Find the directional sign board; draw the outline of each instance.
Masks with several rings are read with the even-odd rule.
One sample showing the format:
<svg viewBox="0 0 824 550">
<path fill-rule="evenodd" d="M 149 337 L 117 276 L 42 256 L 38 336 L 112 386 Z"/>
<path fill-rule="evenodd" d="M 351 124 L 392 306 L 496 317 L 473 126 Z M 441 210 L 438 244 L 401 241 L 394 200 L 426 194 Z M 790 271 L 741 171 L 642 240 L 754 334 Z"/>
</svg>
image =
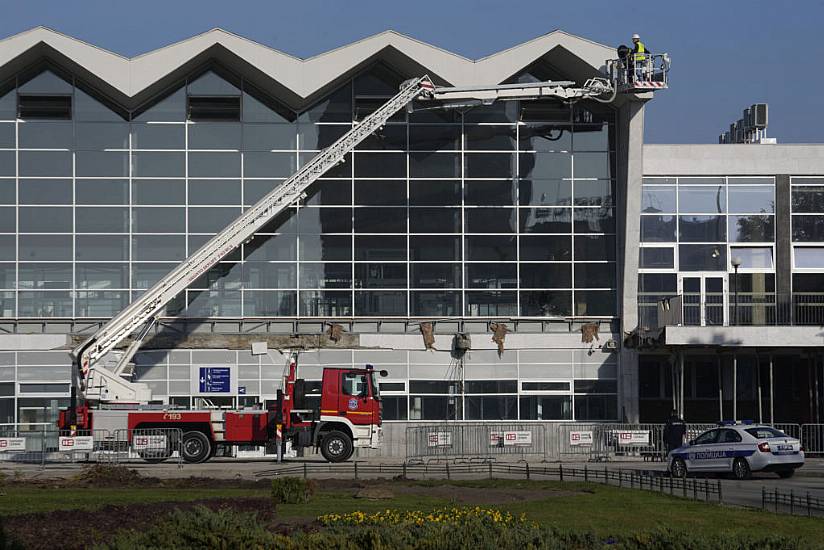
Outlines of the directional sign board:
<svg viewBox="0 0 824 550">
<path fill-rule="evenodd" d="M 198 380 L 200 393 L 231 393 L 231 369 L 228 367 L 200 367 Z"/>
</svg>

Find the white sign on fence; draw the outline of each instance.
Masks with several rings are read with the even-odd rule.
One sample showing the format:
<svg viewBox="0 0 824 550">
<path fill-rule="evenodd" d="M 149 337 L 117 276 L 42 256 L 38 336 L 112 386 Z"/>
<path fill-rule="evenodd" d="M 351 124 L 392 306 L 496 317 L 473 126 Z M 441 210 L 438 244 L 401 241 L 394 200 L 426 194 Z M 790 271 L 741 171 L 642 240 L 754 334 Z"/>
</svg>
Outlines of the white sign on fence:
<svg viewBox="0 0 824 550">
<path fill-rule="evenodd" d="M 647 430 L 623 430 L 616 432 L 618 445 L 625 446 L 646 446 L 650 444 L 650 432 Z"/>
<path fill-rule="evenodd" d="M 449 447 L 452 445 L 451 440 L 451 432 L 431 432 L 427 434 L 427 443 L 428 447 Z"/>
<path fill-rule="evenodd" d="M 532 446 L 532 431 L 505 431 L 503 432 L 490 432 L 490 446 Z"/>
<path fill-rule="evenodd" d="M 59 451 L 90 451 L 94 450 L 94 438 L 91 436 L 86 436 L 64 437 L 62 435 L 59 439 Z"/>
<path fill-rule="evenodd" d="M 593 431 L 569 431 L 569 442 L 570 446 L 591 446 L 593 443 Z"/>
<path fill-rule="evenodd" d="M 135 435 L 133 438 L 133 446 L 135 450 L 161 450 L 165 451 L 167 446 L 166 439 L 166 435 L 161 434 L 159 435 Z"/>
<path fill-rule="evenodd" d="M 0 452 L 11 451 L 26 451 L 26 439 L 22 437 L 16 437 L 14 438 L 0 438 Z"/>
</svg>

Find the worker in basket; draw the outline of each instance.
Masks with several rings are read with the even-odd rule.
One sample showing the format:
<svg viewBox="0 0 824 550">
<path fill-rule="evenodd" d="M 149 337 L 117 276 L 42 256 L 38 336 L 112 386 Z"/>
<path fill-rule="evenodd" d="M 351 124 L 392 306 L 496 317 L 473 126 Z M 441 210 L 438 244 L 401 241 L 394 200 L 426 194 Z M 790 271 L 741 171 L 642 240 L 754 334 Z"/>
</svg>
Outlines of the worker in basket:
<svg viewBox="0 0 824 550">
<path fill-rule="evenodd" d="M 632 35 L 633 49 L 629 52 L 628 75 L 628 82 L 640 82 L 649 80 L 647 68 L 651 53 L 646 46 L 641 40 L 639 34 L 636 33 Z"/>
</svg>

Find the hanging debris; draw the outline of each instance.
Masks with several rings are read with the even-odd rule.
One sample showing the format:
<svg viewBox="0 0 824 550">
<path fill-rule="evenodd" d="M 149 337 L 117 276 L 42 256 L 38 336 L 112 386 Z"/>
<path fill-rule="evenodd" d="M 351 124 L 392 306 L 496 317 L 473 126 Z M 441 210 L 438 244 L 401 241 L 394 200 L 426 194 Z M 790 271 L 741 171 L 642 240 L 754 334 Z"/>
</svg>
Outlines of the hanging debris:
<svg viewBox="0 0 824 550">
<path fill-rule="evenodd" d="M 426 350 L 434 350 L 434 345 L 435 341 L 434 334 L 434 329 L 432 323 L 428 322 L 422 322 L 419 326 L 423 339 Z"/>
<path fill-rule="evenodd" d="M 503 323 L 490 323 L 489 328 L 493 332 L 492 341 L 496 343 L 498 347 L 498 353 L 500 357 L 503 354 L 504 350 L 504 342 L 507 332 L 509 331 L 507 325 Z"/>
<path fill-rule="evenodd" d="M 327 335 L 329 339 L 336 343 L 342 338 L 342 334 L 344 331 L 342 325 L 335 323 L 330 323 L 327 331 Z"/>
<path fill-rule="evenodd" d="M 582 342 L 585 343 L 592 343 L 594 339 L 599 341 L 599 323 L 588 323 L 581 326 Z"/>
</svg>

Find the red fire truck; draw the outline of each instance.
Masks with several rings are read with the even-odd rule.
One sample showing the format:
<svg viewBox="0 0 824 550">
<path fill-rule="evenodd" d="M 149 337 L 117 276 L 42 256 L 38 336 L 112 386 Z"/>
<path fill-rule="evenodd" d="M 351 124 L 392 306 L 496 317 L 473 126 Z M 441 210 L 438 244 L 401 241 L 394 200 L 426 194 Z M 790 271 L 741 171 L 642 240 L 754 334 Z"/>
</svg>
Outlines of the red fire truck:
<svg viewBox="0 0 824 550">
<path fill-rule="evenodd" d="M 324 458 L 333 463 L 348 460 L 356 447 L 377 448 L 381 445 L 381 422 L 382 408 L 376 371 L 369 365 L 362 369 L 328 368 L 323 370 L 320 400 L 307 397 L 305 380 L 298 378 L 297 353 L 291 353 L 287 373 L 275 405 L 268 410 L 245 409 L 233 410 L 208 409 L 192 410 L 129 408 L 92 409 L 87 405 L 76 407 L 74 420 L 70 409 L 60 412 L 59 425 L 61 429 L 82 433 L 88 429 L 97 434 L 105 434 L 112 446 L 125 443 L 132 444 L 133 433 L 172 435 L 170 428 L 182 438 L 179 445 L 164 438 L 165 452 L 153 452 L 147 460 L 163 460 L 178 448 L 184 460 L 190 463 L 204 462 L 214 455 L 219 446 L 284 444 L 288 441 L 299 454 L 309 447 L 319 448 Z M 128 440 L 117 442 L 117 433 L 123 434 Z"/>
</svg>

